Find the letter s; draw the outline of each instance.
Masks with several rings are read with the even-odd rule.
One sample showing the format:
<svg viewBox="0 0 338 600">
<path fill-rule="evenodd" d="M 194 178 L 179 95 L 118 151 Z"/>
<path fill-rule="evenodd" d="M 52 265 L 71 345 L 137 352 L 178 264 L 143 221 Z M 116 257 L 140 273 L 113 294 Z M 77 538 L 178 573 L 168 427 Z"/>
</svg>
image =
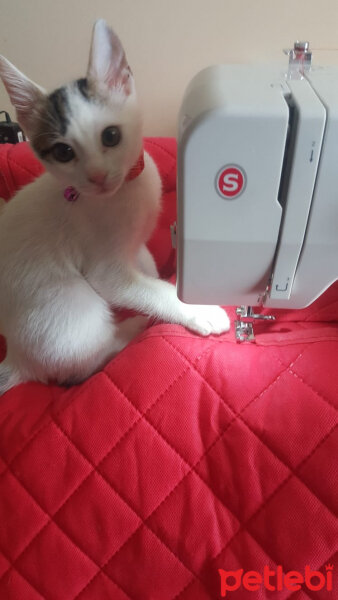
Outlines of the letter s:
<svg viewBox="0 0 338 600">
<path fill-rule="evenodd" d="M 223 191 L 226 192 L 234 192 L 238 189 L 239 185 L 239 177 L 238 173 L 228 173 L 224 175 L 223 180 Z"/>
</svg>

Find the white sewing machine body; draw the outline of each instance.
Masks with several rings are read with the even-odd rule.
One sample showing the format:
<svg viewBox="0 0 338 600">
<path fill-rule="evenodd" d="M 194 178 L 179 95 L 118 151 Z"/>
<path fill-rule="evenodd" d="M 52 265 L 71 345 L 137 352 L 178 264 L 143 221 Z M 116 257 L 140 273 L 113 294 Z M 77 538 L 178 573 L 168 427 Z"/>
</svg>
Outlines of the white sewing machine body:
<svg viewBox="0 0 338 600">
<path fill-rule="evenodd" d="M 276 308 L 299 308 L 309 305 L 338 278 L 338 67 L 314 68 L 288 79 L 283 68 L 268 66 L 219 65 L 206 68 L 194 77 L 185 94 L 179 120 L 177 245 L 178 251 L 177 295 L 186 303 L 256 306 L 260 304 Z"/>
</svg>

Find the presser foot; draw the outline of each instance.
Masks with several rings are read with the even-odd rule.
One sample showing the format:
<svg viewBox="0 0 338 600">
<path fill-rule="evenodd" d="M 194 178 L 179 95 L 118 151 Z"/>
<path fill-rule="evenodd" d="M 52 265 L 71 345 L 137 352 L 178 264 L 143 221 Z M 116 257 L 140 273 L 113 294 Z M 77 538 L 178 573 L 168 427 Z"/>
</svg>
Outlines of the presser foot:
<svg viewBox="0 0 338 600">
<path fill-rule="evenodd" d="M 253 307 L 247 306 L 241 306 L 236 308 L 236 313 L 239 317 L 239 319 L 235 321 L 235 337 L 237 342 L 241 342 L 246 341 L 253 342 L 255 341 L 254 328 L 254 324 L 255 320 L 266 320 L 271 321 L 275 320 L 275 317 L 271 315 L 265 315 L 258 313 L 254 313 Z"/>
</svg>

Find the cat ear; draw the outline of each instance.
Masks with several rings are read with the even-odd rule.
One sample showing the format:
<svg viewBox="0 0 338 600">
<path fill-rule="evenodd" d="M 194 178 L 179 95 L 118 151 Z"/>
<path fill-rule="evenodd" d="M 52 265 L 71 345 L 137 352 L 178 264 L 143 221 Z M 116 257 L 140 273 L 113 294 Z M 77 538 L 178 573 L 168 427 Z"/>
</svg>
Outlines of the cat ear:
<svg viewBox="0 0 338 600">
<path fill-rule="evenodd" d="M 102 18 L 95 23 L 93 30 L 92 39 L 87 77 L 90 84 L 100 91 L 105 91 L 116 88 L 122 91 L 125 95 L 129 95 L 133 90 L 133 80 L 123 47 L 118 37 Z"/>
<path fill-rule="evenodd" d="M 46 94 L 45 90 L 29 79 L 5 58 L 0 55 L 0 76 L 6 88 L 12 103 L 16 110 L 18 120 L 24 129 L 28 129 L 34 115 L 37 102 L 43 98 Z"/>
</svg>

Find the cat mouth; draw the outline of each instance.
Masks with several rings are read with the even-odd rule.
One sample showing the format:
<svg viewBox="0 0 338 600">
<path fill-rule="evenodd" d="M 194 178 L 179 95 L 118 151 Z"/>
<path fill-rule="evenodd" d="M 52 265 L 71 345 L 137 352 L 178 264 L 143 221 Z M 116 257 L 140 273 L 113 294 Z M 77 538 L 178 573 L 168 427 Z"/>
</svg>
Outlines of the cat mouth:
<svg viewBox="0 0 338 600">
<path fill-rule="evenodd" d="M 101 186 L 95 189 L 95 193 L 98 195 L 103 195 L 109 193 L 111 193 L 115 191 L 115 187 L 111 188 L 108 186 L 104 186 L 106 185 L 102 186 Z"/>
<path fill-rule="evenodd" d="M 121 180 L 116 181 L 105 183 L 101 185 L 96 185 L 88 187 L 83 188 L 83 194 L 90 196 L 97 196 L 102 197 L 107 196 L 111 196 L 115 194 L 121 186 Z"/>
</svg>

